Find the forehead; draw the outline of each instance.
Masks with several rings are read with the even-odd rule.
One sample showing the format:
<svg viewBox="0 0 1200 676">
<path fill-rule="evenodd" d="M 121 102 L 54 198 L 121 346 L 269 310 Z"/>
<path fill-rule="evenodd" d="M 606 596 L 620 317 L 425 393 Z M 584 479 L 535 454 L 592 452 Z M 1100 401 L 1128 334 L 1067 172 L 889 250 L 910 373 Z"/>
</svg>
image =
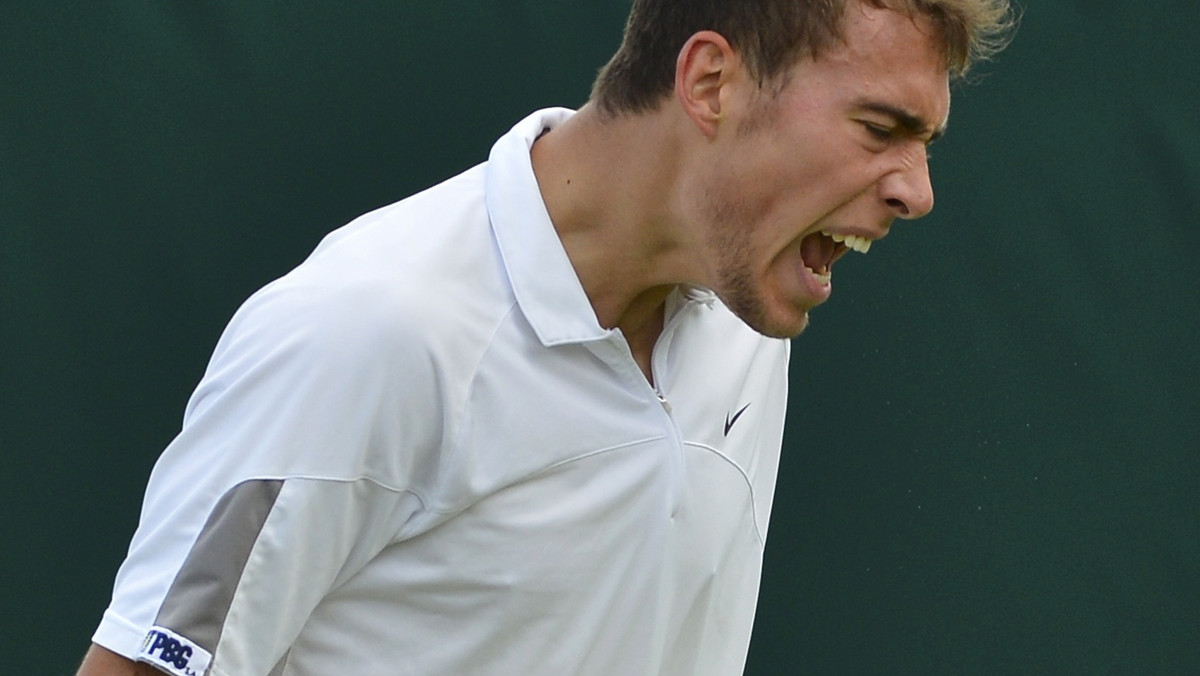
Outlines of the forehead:
<svg viewBox="0 0 1200 676">
<path fill-rule="evenodd" d="M 841 53 L 867 59 L 883 53 L 899 51 L 919 52 L 928 57 L 926 65 L 937 65 L 948 69 L 948 62 L 946 56 L 947 46 L 938 26 L 925 14 L 886 7 L 879 7 L 859 1 L 852 0 L 846 4 L 842 28 L 842 40 L 829 48 L 826 55 L 831 56 Z"/>
<path fill-rule="evenodd" d="M 926 120 L 934 127 L 944 126 L 949 110 L 949 73 L 945 45 L 933 23 L 927 17 L 885 8 L 879 8 L 853 1 L 847 3 L 841 40 L 833 44 L 814 59 L 804 59 L 793 68 L 788 80 L 805 82 L 803 88 L 812 91 L 813 86 L 835 97 L 859 102 L 869 101 L 908 111 Z"/>
</svg>

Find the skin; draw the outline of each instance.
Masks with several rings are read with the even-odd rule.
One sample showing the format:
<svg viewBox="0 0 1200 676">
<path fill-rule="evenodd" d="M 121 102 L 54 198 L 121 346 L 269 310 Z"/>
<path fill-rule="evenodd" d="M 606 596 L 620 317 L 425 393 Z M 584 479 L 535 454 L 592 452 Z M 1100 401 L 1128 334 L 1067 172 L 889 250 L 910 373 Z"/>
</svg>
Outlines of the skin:
<svg viewBox="0 0 1200 676">
<path fill-rule="evenodd" d="M 620 328 L 647 378 L 654 381 L 649 359 L 663 325 L 663 303 L 670 291 L 682 282 L 712 289 L 737 316 L 762 334 L 780 337 L 796 336 L 807 326 L 809 310 L 828 298 L 829 288 L 805 269 L 800 257 L 800 241 L 809 234 L 824 231 L 882 239 L 896 218 L 919 218 L 934 206 L 927 163 L 927 145 L 944 131 L 949 109 L 948 72 L 939 42 L 927 21 L 888 10 L 849 5 L 843 44 L 791 68 L 780 90 L 775 82 L 762 89 L 754 82 L 736 51 L 718 33 L 697 32 L 679 52 L 674 93 L 654 112 L 608 119 L 590 105 L 533 145 L 533 165 L 547 208 L 602 326 Z M 143 676 L 162 673 L 93 644 L 78 676 Z"/>
<path fill-rule="evenodd" d="M 696 180 L 707 199 L 711 248 L 717 255 L 716 289 L 728 306 L 754 329 L 771 336 L 791 337 L 807 326 L 808 311 L 828 297 L 829 286 L 812 278 L 799 258 L 799 242 L 808 234 L 821 231 L 858 235 L 874 241 L 886 235 L 894 218 L 918 218 L 933 209 L 933 194 L 928 171 L 927 146 L 944 128 L 949 106 L 948 76 L 942 55 L 932 37 L 932 27 L 892 11 L 853 7 L 847 16 L 846 42 L 817 60 L 798 64 L 781 93 L 756 109 L 731 141 L 711 146 L 710 172 Z"/>
<path fill-rule="evenodd" d="M 93 644 L 87 654 L 76 676 L 162 676 L 162 672 L 144 663 L 135 663 L 98 645 Z"/>
<path fill-rule="evenodd" d="M 896 218 L 919 218 L 933 207 L 926 146 L 944 130 L 950 103 L 948 71 L 939 40 L 927 19 L 851 3 L 846 19 L 844 41 L 815 59 L 803 59 L 782 80 L 759 88 L 737 53 L 720 34 L 699 32 L 684 45 L 678 58 L 674 93 L 656 110 L 645 115 L 605 117 L 589 105 L 533 146 L 533 165 L 550 214 L 602 325 L 621 329 L 642 369 L 652 381 L 650 355 L 661 328 L 663 299 L 680 282 L 711 288 L 736 315 L 761 334 L 794 337 L 806 327 L 810 310 L 828 298 L 830 289 L 806 270 L 800 257 L 800 241 L 811 233 L 823 231 L 880 239 Z"/>
</svg>

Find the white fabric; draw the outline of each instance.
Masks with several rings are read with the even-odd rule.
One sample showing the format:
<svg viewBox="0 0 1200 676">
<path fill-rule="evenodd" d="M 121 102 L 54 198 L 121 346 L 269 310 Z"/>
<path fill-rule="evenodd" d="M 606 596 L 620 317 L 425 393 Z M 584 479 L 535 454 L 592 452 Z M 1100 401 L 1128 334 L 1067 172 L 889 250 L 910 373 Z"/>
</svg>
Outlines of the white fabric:
<svg viewBox="0 0 1200 676">
<path fill-rule="evenodd" d="M 558 108 L 532 114 L 496 143 L 488 163 L 332 232 L 302 265 L 251 297 L 232 319 L 187 409 L 183 429 L 161 458 L 149 482 L 142 518 L 95 641 L 117 652 L 135 656 L 192 544 L 221 495 L 248 479 L 284 480 L 243 570 L 212 656 L 212 675 L 268 674 L 286 654 L 286 676 L 342 674 L 608 676 L 741 674 L 748 646 L 782 434 L 789 344 L 756 335 L 702 289 L 678 289 L 668 300 L 668 322 L 652 357 L 658 395 L 636 365 L 620 332 L 600 327 L 544 210 L 527 151 L 538 134 L 571 114 Z"/>
</svg>

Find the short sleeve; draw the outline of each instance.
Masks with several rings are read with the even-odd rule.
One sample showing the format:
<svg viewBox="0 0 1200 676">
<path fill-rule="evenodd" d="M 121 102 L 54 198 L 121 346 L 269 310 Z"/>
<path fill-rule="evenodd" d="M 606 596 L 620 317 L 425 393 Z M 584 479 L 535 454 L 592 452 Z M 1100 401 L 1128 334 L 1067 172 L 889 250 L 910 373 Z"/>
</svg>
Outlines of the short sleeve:
<svg viewBox="0 0 1200 676">
<path fill-rule="evenodd" d="M 93 640 L 127 657 L 148 661 L 171 674 L 271 674 L 322 598 L 362 567 L 384 547 L 419 529 L 427 492 L 432 491 L 442 430 L 436 373 L 402 300 L 381 284 L 356 279 L 332 288 L 306 283 L 303 277 L 268 286 L 240 308 L 221 339 L 204 377 L 189 403 L 182 429 L 152 471 L 137 532 L 116 580 L 113 599 Z"/>
</svg>

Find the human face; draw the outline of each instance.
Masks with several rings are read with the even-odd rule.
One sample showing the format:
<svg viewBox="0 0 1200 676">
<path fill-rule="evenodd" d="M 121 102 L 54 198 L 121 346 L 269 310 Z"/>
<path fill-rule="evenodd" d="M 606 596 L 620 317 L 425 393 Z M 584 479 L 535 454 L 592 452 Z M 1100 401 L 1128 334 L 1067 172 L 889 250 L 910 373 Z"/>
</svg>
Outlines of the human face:
<svg viewBox="0 0 1200 676">
<path fill-rule="evenodd" d="M 804 59 L 791 70 L 779 93 L 756 88 L 730 110 L 730 119 L 737 118 L 737 129 L 714 141 L 702 199 L 709 224 L 707 245 L 716 269 L 714 289 L 730 309 L 758 332 L 777 337 L 794 337 L 807 326 L 809 310 L 830 298 L 832 264 L 851 247 L 862 251 L 887 233 L 894 218 L 916 219 L 932 210 L 933 196 L 927 164 L 927 145 L 944 131 L 949 108 L 948 71 L 942 47 L 927 19 L 851 2 L 846 9 L 844 40 L 814 59 Z"/>
</svg>

